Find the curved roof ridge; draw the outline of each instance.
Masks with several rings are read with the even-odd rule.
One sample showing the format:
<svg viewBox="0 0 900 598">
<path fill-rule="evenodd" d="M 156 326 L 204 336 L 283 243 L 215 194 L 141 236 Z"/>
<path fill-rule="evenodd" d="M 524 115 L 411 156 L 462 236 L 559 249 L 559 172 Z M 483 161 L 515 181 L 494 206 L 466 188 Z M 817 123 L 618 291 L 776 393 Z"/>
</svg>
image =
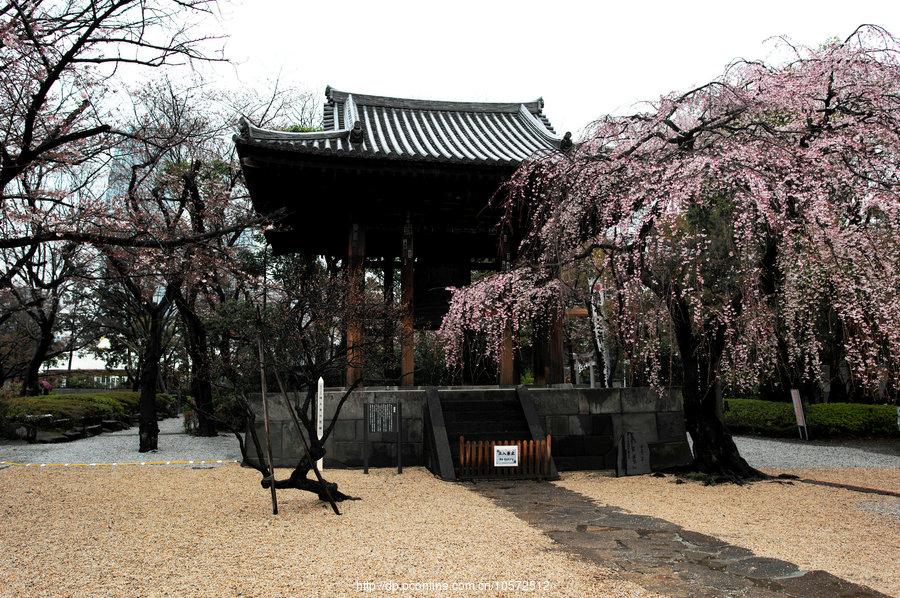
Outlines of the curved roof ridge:
<svg viewBox="0 0 900 598">
<path fill-rule="evenodd" d="M 346 100 L 343 104 L 344 127 L 337 128 L 337 123 L 333 123 L 335 128 L 321 131 L 303 132 L 282 131 L 255 126 L 246 117 L 241 116 L 239 126 L 241 134 L 251 139 L 270 141 L 315 141 L 335 139 L 339 140 L 346 139 L 352 143 L 363 143 L 364 132 L 357 105 L 352 94 L 347 96 Z"/>
<path fill-rule="evenodd" d="M 276 129 L 271 129 L 254 125 L 245 116 L 241 116 L 239 123 L 239 128 L 242 136 L 251 139 L 270 141 L 285 141 L 314 140 L 335 139 L 345 137 L 349 134 L 350 128 L 320 131 L 304 132 L 285 131 Z"/>
<path fill-rule="evenodd" d="M 542 98 L 527 102 L 479 102 L 428 100 L 371 95 L 340 91 L 328 86 L 326 90 L 326 97 L 333 102 L 342 103 L 346 101 L 348 97 L 352 97 L 358 105 L 369 106 L 376 106 L 390 108 L 448 111 L 477 112 L 496 112 L 517 113 L 522 105 L 532 114 L 540 113 L 543 108 L 544 103 Z"/>
<path fill-rule="evenodd" d="M 529 111 L 525 105 L 521 105 L 518 111 L 527 125 L 531 128 L 533 132 L 558 148 L 565 137 L 554 133 L 546 126 L 542 120 L 536 117 Z"/>
</svg>

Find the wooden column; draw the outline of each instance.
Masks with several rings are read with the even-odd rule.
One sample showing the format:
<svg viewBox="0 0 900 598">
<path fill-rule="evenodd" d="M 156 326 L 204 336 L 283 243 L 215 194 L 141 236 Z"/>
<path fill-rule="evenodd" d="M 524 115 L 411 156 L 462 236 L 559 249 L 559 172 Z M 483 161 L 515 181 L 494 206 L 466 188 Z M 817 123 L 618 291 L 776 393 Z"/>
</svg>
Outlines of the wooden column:
<svg viewBox="0 0 900 598">
<path fill-rule="evenodd" d="M 515 374 L 515 368 L 513 344 L 512 331 L 510 327 L 507 327 L 504 332 L 499 358 L 500 364 L 500 385 L 516 385 Z"/>
<path fill-rule="evenodd" d="M 533 361 L 534 383 L 538 385 L 563 383 L 564 379 L 563 323 L 562 314 L 548 324 L 543 323 L 536 326 L 533 353 Z"/>
<path fill-rule="evenodd" d="M 547 384 L 558 384 L 564 382 L 564 321 L 561 313 L 551 324 L 548 337 L 549 345 L 547 380 Z"/>
<path fill-rule="evenodd" d="M 347 352 L 346 385 L 350 386 L 363 377 L 363 352 L 364 332 L 361 312 L 363 308 L 365 276 L 365 230 L 361 225 L 355 223 L 350 226 L 346 271 L 347 279 L 347 317 L 346 326 Z"/>
<path fill-rule="evenodd" d="M 414 347 L 415 343 L 414 320 L 414 304 L 413 300 L 414 282 L 414 260 L 413 237 L 411 225 L 408 220 L 404 230 L 402 257 L 401 255 L 401 297 L 402 317 L 400 334 L 402 355 L 401 360 L 401 386 L 414 386 Z"/>
<path fill-rule="evenodd" d="M 388 315 L 393 314 L 394 302 L 394 256 L 386 255 L 384 259 L 383 279 L 384 281 L 383 296 Z M 393 358 L 394 342 L 394 335 L 396 331 L 393 319 L 384 322 L 383 345 L 383 359 L 385 378 L 393 370 L 394 366 Z"/>
</svg>

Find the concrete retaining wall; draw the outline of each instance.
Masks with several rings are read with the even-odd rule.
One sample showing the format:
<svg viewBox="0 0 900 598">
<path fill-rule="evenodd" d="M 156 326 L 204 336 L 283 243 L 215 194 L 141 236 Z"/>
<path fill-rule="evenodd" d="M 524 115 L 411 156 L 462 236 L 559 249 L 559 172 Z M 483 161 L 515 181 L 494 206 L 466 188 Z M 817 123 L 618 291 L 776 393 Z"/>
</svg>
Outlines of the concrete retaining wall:
<svg viewBox="0 0 900 598">
<path fill-rule="evenodd" d="M 562 471 L 615 468 L 616 458 L 616 440 L 623 432 L 631 432 L 648 444 L 651 468 L 658 469 L 684 464 L 690 461 L 691 456 L 685 433 L 682 396 L 679 389 L 671 389 L 662 396 L 647 388 L 601 389 L 561 388 L 541 389 L 527 391 L 544 428 L 553 437 L 553 452 L 557 468 Z"/>
<path fill-rule="evenodd" d="M 423 407 L 426 390 L 382 390 L 362 389 L 354 391 L 346 400 L 333 432 L 326 442 L 325 467 L 363 467 L 363 432 L 364 402 L 400 402 L 402 415 L 402 438 L 403 463 L 410 466 L 423 464 Z M 269 393 L 270 428 L 272 439 L 273 458 L 277 467 L 294 467 L 303 454 L 303 447 L 294 424 L 280 394 Z M 373 467 L 392 466 L 396 464 L 396 435 L 392 433 L 369 433 L 369 439 L 371 443 L 369 464 Z M 326 389 L 325 398 L 324 420 L 327 427 L 344 392 L 340 389 Z M 257 394 L 254 409 L 257 415 L 256 427 L 262 443 L 263 431 L 261 402 Z M 248 446 L 248 457 L 255 458 L 252 442 Z"/>
<path fill-rule="evenodd" d="M 660 397 L 648 388 L 604 389 L 566 388 L 529 388 L 526 392 L 545 431 L 553 435 L 553 453 L 559 470 L 614 468 L 616 452 L 615 438 L 629 430 L 649 444 L 651 467 L 659 468 L 682 464 L 690 460 L 690 452 L 686 441 L 681 392 L 673 390 Z M 424 388 L 406 390 L 366 388 L 354 391 L 346 400 L 333 433 L 326 443 L 325 467 L 361 467 L 363 462 L 363 405 L 367 402 L 400 402 L 403 417 L 402 428 L 403 463 L 410 466 L 423 465 L 423 409 L 426 393 Z M 276 467 L 293 467 L 300 458 L 304 449 L 280 394 L 269 394 L 269 404 L 273 454 Z M 370 466 L 395 466 L 396 435 L 392 433 L 371 433 Z M 329 423 L 344 391 L 339 389 L 327 389 L 325 400 L 325 425 Z M 261 401 L 256 396 L 257 428 L 262 441 Z M 250 442 L 247 455 L 255 460 L 255 451 Z M 461 388 L 453 387 L 438 392 L 459 392 Z"/>
</svg>

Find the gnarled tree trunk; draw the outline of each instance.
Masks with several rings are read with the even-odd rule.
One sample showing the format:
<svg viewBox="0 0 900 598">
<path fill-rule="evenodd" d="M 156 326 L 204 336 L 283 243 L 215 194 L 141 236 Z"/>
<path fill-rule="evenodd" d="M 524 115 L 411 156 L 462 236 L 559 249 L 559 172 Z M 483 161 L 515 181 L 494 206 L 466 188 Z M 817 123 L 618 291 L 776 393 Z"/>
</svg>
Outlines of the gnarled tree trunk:
<svg viewBox="0 0 900 598">
<path fill-rule="evenodd" d="M 157 419 L 156 395 L 159 379 L 162 348 L 163 323 L 165 306 L 161 306 L 148 311 L 149 322 L 147 338 L 139 377 L 140 390 L 139 401 L 139 452 L 146 452 L 158 449 L 158 438 L 159 430 Z"/>
<path fill-rule="evenodd" d="M 175 302 L 185 326 L 185 339 L 186 347 L 191 363 L 191 380 L 190 387 L 198 423 L 198 435 L 212 437 L 217 435 L 217 429 L 214 414 L 210 366 L 208 348 L 208 337 L 205 325 L 193 307 L 193 301 L 189 302 L 180 291 L 176 295 Z"/>
<path fill-rule="evenodd" d="M 39 337 L 25 370 L 23 378 L 23 384 L 20 392 L 21 396 L 38 395 L 43 394 L 39 384 L 40 367 L 46 359 L 54 339 L 53 328 L 55 320 L 55 309 L 48 318 L 41 313 L 38 317 L 37 321 L 39 332 Z"/>
<path fill-rule="evenodd" d="M 749 465 L 741 455 L 723 421 L 718 392 L 718 370 L 724 346 L 724 331 L 721 326 L 704 334 L 696 332 L 687 303 L 679 293 L 677 298 L 670 299 L 669 306 L 676 339 L 684 368 L 682 388 L 686 428 L 691 437 L 694 459 L 692 467 L 702 473 L 735 481 L 765 477 L 765 475 Z"/>
<path fill-rule="evenodd" d="M 303 436 L 311 439 L 309 446 L 309 456 L 303 456 L 288 478 L 275 481 L 275 489 L 296 489 L 313 493 L 323 502 L 329 502 L 329 497 L 336 502 L 359 499 L 339 491 L 337 483 L 307 477 L 313 470 L 313 463 L 325 456 L 324 442 L 317 439 L 315 434 L 308 432 L 312 427 L 312 421 L 302 415 L 302 410 L 299 415 L 305 422 Z M 248 459 L 244 440 L 236 433 L 245 465 L 251 465 L 262 474 L 261 486 L 265 489 L 270 488 L 269 474 L 264 464 L 262 444 L 256 432 L 255 423 L 255 417 L 252 410 L 248 404 L 247 409 L 248 424 L 247 430 L 254 445 L 257 457 L 257 465 Z M 288 403 L 294 417 L 299 413 Z M 295 423 L 300 426 L 299 419 L 294 419 Z"/>
</svg>

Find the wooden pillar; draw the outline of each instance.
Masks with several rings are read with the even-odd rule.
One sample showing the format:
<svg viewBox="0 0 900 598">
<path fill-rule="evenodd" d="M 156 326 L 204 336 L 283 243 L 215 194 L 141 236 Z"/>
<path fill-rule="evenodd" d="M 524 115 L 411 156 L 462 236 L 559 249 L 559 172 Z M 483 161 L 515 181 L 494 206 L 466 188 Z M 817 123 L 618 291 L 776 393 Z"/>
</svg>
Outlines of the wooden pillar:
<svg viewBox="0 0 900 598">
<path fill-rule="evenodd" d="M 562 314 L 561 314 L 551 322 L 548 338 L 549 344 L 547 384 L 558 384 L 564 382 L 564 322 Z"/>
<path fill-rule="evenodd" d="M 411 225 L 408 219 L 404 229 L 403 246 L 401 261 L 401 297 L 402 317 L 400 334 L 401 346 L 401 386 L 414 386 L 414 350 L 415 342 L 414 319 L 414 260 L 413 237 Z"/>
<path fill-rule="evenodd" d="M 384 259 L 384 264 L 383 277 L 384 283 L 383 294 L 386 311 L 389 317 L 384 323 L 383 342 L 383 360 L 385 376 L 386 378 L 394 367 L 393 357 L 394 345 L 395 323 L 392 318 L 394 303 L 394 256 L 386 255 Z"/>
<path fill-rule="evenodd" d="M 535 385 L 554 384 L 563 383 L 564 376 L 563 320 L 561 314 L 549 323 L 542 323 L 536 326 L 533 350 L 533 368 Z"/>
<path fill-rule="evenodd" d="M 346 382 L 348 387 L 363 377 L 363 353 L 364 333 L 362 315 L 364 296 L 365 272 L 365 230 L 361 225 L 355 223 L 350 226 L 346 271 L 347 279 L 347 319 L 346 323 L 347 355 Z"/>
<path fill-rule="evenodd" d="M 515 368 L 513 344 L 512 331 L 508 325 L 504 332 L 499 356 L 500 366 L 500 385 L 512 385 L 516 384 L 515 375 Z"/>
</svg>

